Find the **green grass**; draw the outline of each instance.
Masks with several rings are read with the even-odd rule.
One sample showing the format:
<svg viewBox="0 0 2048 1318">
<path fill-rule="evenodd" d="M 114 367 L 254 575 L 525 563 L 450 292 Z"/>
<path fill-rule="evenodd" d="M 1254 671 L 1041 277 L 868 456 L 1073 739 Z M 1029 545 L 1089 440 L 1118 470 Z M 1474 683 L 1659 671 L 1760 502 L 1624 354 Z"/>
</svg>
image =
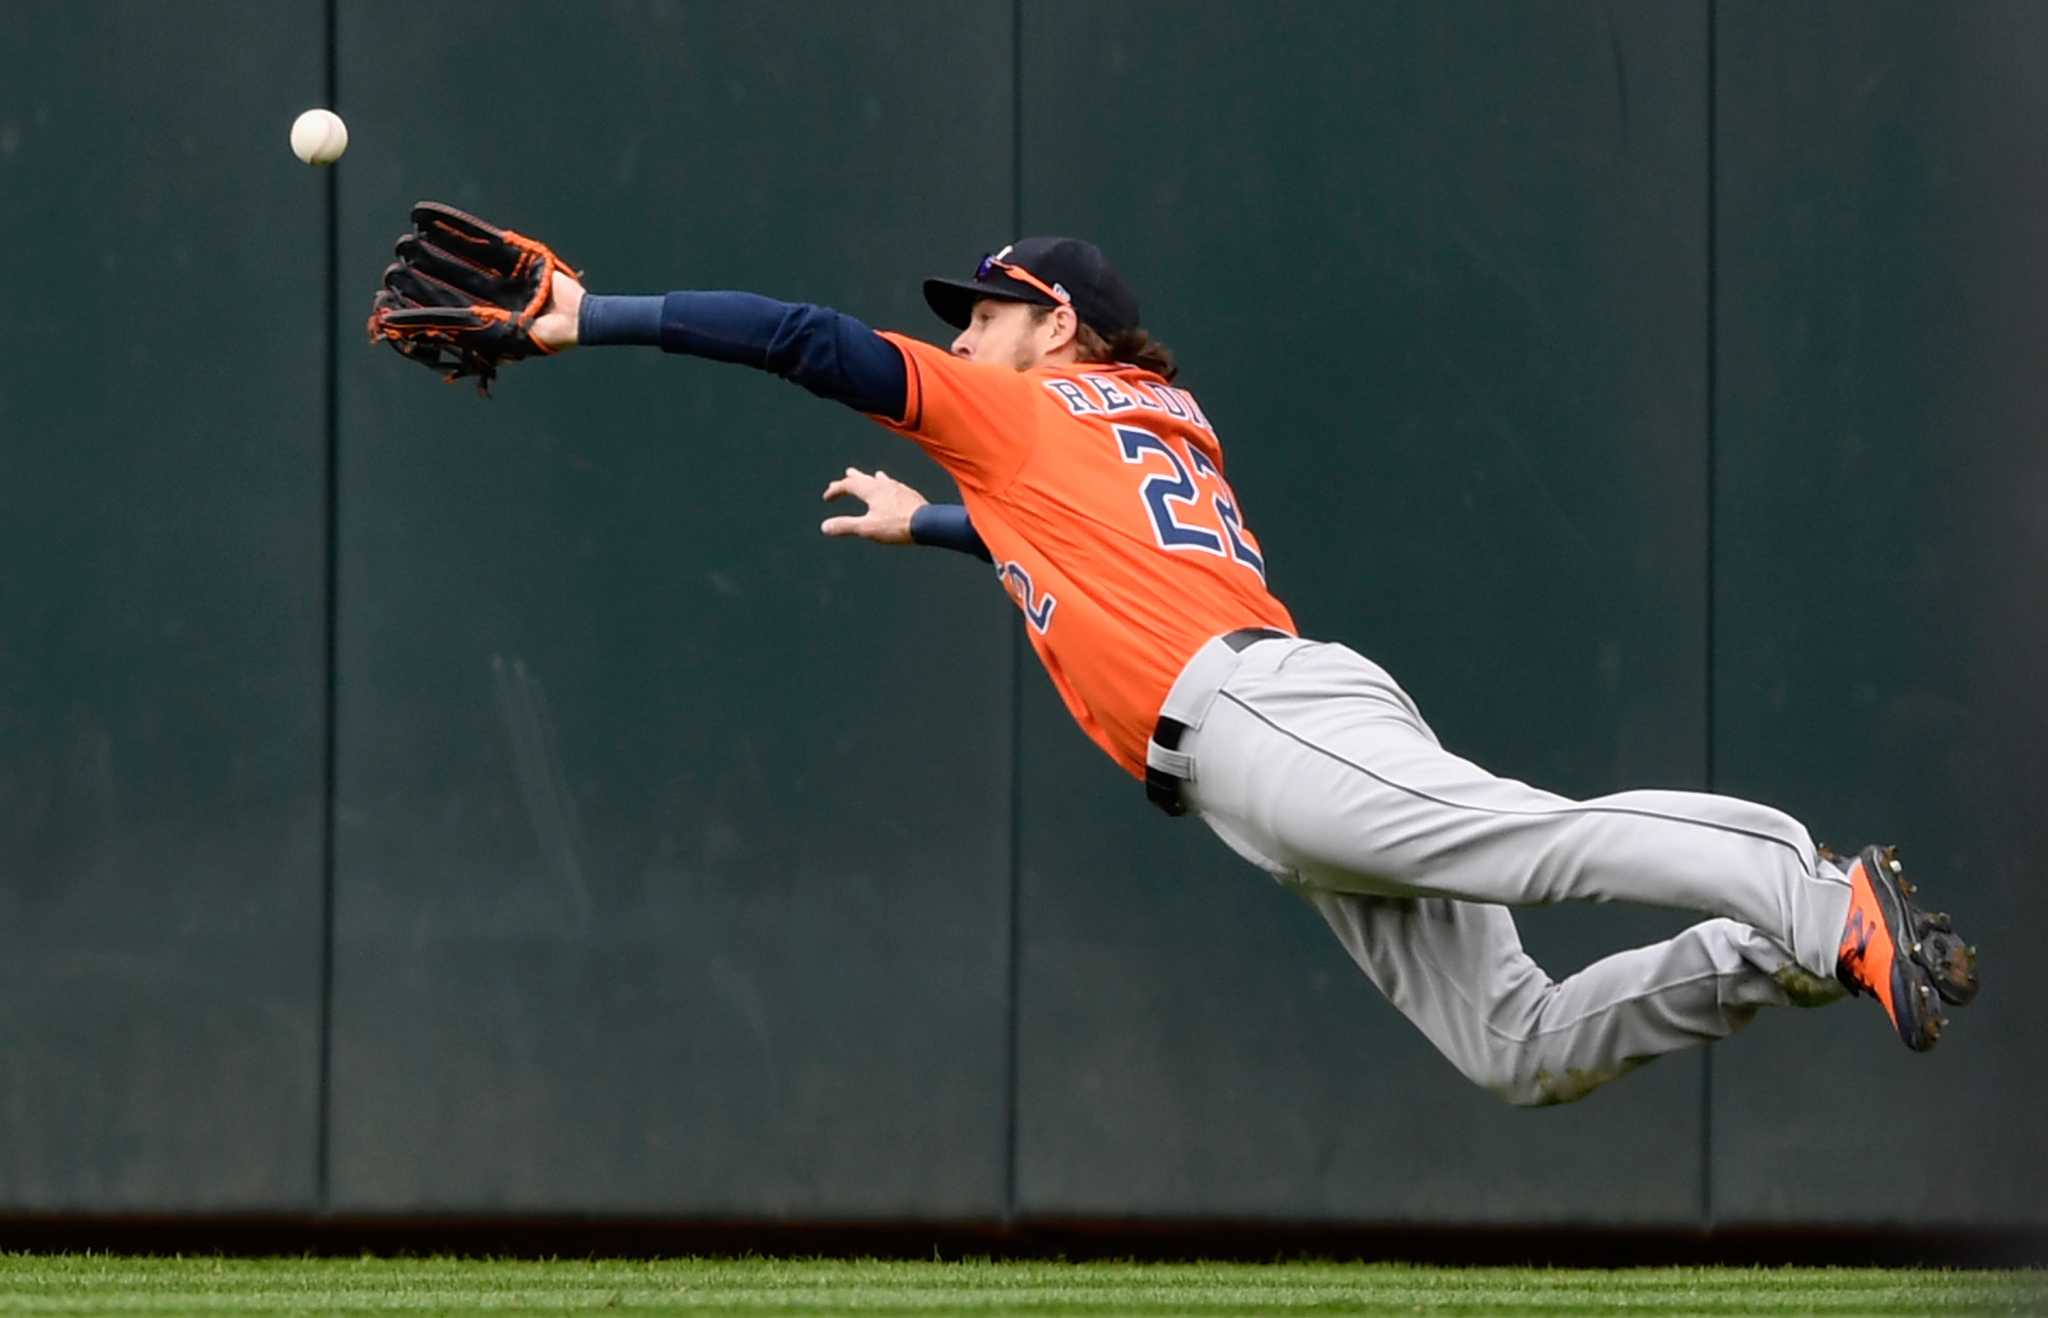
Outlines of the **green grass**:
<svg viewBox="0 0 2048 1318">
<path fill-rule="evenodd" d="M 0 1254 L 0 1311 L 49 1313 L 250 1314 L 398 1311 L 447 1314 L 550 1314 L 579 1309 L 629 1309 L 643 1312 L 820 1313 L 1230 1314 L 1279 1310 L 1354 1313 L 1550 1314 L 1620 1310 L 1684 1313 L 1951 1314 L 2048 1311 L 2048 1273 L 1903 1270 L 1675 1268 L 1615 1271 L 1422 1267 L 1382 1264 L 941 1263 L 813 1260 L 507 1261 L 445 1259 L 228 1259 Z"/>
</svg>

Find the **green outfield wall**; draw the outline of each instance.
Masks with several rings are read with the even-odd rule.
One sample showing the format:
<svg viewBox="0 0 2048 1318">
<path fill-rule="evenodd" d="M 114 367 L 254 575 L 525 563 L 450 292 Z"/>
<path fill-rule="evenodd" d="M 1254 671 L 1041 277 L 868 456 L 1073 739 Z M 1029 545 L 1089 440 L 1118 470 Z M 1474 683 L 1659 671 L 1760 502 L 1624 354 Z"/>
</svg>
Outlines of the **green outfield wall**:
<svg viewBox="0 0 2048 1318">
<path fill-rule="evenodd" d="M 972 1222 L 1172 1220 L 1593 1226 L 2048 1228 L 2037 1090 L 2048 1078 L 2048 1011 L 2029 987 L 2031 937 L 2048 926 L 2044 562 L 2048 562 L 2048 384 L 2039 368 L 2048 91 L 2025 62 L 2048 38 L 2048 9 L 2029 3 L 1117 3 L 1046 0 L 526 4 L 502 24 L 436 24 L 398 0 L 183 6 L 14 0 L 0 15 L 0 234 L 13 252 L 0 354 L 0 1216 L 219 1213 Z M 849 463 L 946 490 L 935 466 L 882 429 L 754 372 L 624 349 L 513 368 L 485 401 L 364 343 L 366 302 L 412 201 L 427 196 L 547 237 L 603 292 L 752 288 L 938 337 L 916 287 L 1025 232 L 1089 235 L 1120 264 L 1224 439 L 1234 484 L 1303 631 L 1368 653 L 1400 677 L 1451 750 L 1571 796 L 1648 786 L 1721 790 L 1782 806 L 1840 845 L 1892 839 L 1983 946 L 1988 988 L 1931 1057 L 1906 1055 L 1868 1004 L 1776 1016 L 1560 1109 L 1517 1111 L 1469 1087 L 1361 978 L 1313 913 L 1189 822 L 1165 819 L 1068 721 L 983 566 L 820 538 L 818 491 Z M 1526 912 L 1525 940 L 1555 974 L 1690 922 L 1680 913 L 1586 907 Z M 346 116 L 353 142 L 333 170 L 308 170 L 285 149 L 291 116 L 322 103 Z M 1890 1194 L 1843 1170 L 1885 1163 Z"/>
</svg>

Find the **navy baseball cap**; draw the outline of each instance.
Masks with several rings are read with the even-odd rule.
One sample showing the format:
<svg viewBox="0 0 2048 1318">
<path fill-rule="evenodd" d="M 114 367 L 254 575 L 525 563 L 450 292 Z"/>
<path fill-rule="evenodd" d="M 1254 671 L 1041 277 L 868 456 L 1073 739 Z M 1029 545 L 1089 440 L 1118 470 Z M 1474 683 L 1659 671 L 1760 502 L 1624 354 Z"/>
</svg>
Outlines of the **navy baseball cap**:
<svg viewBox="0 0 2048 1318">
<path fill-rule="evenodd" d="M 1078 319 L 1106 339 L 1141 325 L 1137 298 L 1097 246 L 1082 240 L 1060 237 L 1025 238 L 982 258 L 970 280 L 927 279 L 922 287 L 927 303 L 940 319 L 957 329 L 967 328 L 975 301 L 987 298 L 1042 306 L 1071 305 Z"/>
</svg>

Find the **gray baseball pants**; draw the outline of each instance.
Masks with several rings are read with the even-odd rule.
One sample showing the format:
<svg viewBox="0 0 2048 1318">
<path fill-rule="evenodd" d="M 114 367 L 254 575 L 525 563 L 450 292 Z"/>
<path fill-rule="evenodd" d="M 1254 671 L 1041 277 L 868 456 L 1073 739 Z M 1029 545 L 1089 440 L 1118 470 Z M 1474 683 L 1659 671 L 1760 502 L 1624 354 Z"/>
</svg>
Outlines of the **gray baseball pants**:
<svg viewBox="0 0 2048 1318">
<path fill-rule="evenodd" d="M 1765 1005 L 1817 1005 L 1843 996 L 1833 974 L 1850 891 L 1843 871 L 1821 858 L 1803 826 L 1778 810 L 1736 799 L 1681 791 L 1633 791 L 1577 802 L 1498 776 L 1443 750 L 1409 697 L 1384 669 L 1343 646 L 1287 638 L 1262 641 L 1240 651 L 1213 639 L 1188 663 L 1160 711 L 1188 728 L 1176 748 L 1149 747 L 1153 767 L 1181 780 L 1180 800 L 1238 853 L 1296 891 L 1318 910 L 1364 973 L 1469 1079 L 1518 1105 L 1566 1102 L 1656 1056 L 1733 1033 Z M 1609 956 L 1555 981 L 1524 952 L 1508 907 L 1570 900 L 1625 901 L 1691 910 L 1713 917 L 1667 941 Z"/>
</svg>

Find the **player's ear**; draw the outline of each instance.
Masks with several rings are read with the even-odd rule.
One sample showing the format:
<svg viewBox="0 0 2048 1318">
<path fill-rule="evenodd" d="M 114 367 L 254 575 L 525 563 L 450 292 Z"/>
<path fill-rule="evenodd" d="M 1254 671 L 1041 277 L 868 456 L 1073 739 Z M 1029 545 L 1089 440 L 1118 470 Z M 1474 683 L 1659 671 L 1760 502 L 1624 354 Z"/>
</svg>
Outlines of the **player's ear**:
<svg viewBox="0 0 2048 1318">
<path fill-rule="evenodd" d="M 1052 342 L 1048 350 L 1055 351 L 1073 342 L 1078 331 L 1079 324 L 1077 316 L 1070 306 L 1061 305 L 1052 309 L 1052 316 L 1054 333 Z"/>
</svg>

